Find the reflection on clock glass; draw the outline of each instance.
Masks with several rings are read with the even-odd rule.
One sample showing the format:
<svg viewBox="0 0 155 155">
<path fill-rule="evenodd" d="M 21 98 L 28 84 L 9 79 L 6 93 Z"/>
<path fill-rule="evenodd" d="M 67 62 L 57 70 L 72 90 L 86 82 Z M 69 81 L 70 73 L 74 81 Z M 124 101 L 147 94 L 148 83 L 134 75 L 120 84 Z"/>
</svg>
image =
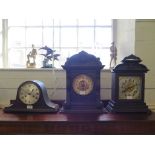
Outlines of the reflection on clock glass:
<svg viewBox="0 0 155 155">
<path fill-rule="evenodd" d="M 141 99 L 141 93 L 142 81 L 140 77 L 138 76 L 120 76 L 119 79 L 119 99 L 125 99 L 129 100 L 136 99 L 136 100 Z"/>
<path fill-rule="evenodd" d="M 90 94 L 93 89 L 93 80 L 91 79 L 92 78 L 84 74 L 79 74 L 81 75 L 76 76 L 74 80 L 73 81 L 73 89 L 77 94 L 82 95 L 86 95 Z"/>
</svg>

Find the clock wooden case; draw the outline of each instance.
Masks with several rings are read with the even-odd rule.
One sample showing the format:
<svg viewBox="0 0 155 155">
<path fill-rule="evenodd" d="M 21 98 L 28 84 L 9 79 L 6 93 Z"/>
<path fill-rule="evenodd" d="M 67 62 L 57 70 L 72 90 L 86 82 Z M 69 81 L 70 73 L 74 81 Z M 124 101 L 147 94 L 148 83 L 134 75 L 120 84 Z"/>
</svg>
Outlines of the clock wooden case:
<svg viewBox="0 0 155 155">
<path fill-rule="evenodd" d="M 144 97 L 145 79 L 145 74 L 148 70 L 146 66 L 142 64 L 140 64 L 141 60 L 140 58 L 135 56 L 136 55 L 129 55 L 122 60 L 122 64 L 117 65 L 113 70 L 112 73 L 112 99 L 109 103 L 106 108 L 106 111 L 111 112 L 150 112 L 150 109 L 149 111 L 148 107 L 144 101 Z"/>
<path fill-rule="evenodd" d="M 66 102 L 63 107 L 63 112 L 101 112 L 102 106 L 100 99 L 100 72 L 104 65 L 103 66 L 99 59 L 92 55 L 84 51 L 82 51 L 77 54 L 73 55 L 72 57 L 68 58 L 64 66 L 62 66 L 66 71 Z"/>
<path fill-rule="evenodd" d="M 12 100 L 10 101 L 11 105 L 10 106 L 5 108 L 4 111 L 7 112 L 37 112 L 41 113 L 52 112 L 56 112 L 59 110 L 59 106 L 56 104 L 50 101 L 48 97 L 47 91 L 43 82 L 36 80 L 32 80 L 30 81 L 26 81 L 21 84 L 18 88 L 16 98 L 16 100 Z"/>
</svg>

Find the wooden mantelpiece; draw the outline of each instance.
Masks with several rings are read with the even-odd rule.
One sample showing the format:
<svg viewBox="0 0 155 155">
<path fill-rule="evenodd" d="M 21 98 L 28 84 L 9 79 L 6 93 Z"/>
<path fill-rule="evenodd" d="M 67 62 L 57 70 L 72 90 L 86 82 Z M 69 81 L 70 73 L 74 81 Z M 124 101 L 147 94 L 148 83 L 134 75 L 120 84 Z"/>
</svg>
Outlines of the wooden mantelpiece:
<svg viewBox="0 0 155 155">
<path fill-rule="evenodd" d="M 0 112 L 0 134 L 31 134 L 29 135 L 36 134 L 155 134 L 155 113 L 149 114 L 94 114 L 59 114 L 61 113 L 55 114 L 16 114 L 4 113 L 1 109 Z"/>
</svg>

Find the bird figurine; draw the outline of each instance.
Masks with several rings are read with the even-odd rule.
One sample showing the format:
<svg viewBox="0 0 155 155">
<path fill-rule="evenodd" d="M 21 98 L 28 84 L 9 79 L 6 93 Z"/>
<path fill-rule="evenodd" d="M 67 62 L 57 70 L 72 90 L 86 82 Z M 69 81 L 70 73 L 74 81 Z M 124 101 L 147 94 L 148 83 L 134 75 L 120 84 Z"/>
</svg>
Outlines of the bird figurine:
<svg viewBox="0 0 155 155">
<path fill-rule="evenodd" d="M 54 50 L 53 50 L 50 48 L 46 46 L 42 47 L 38 50 L 42 50 L 41 49 L 48 51 L 47 52 L 45 56 L 47 56 L 54 53 L 56 51 Z"/>
<path fill-rule="evenodd" d="M 57 60 L 59 59 L 57 58 L 61 55 L 59 54 L 54 54 L 55 50 L 53 50 L 50 48 L 46 46 L 42 47 L 38 50 L 46 50 L 46 53 L 44 54 L 39 54 L 42 55 L 45 57 L 43 63 L 44 64 L 43 67 L 44 68 L 54 67 L 54 61 Z M 49 64 L 49 60 L 52 61 L 53 64 L 51 65 Z"/>
</svg>

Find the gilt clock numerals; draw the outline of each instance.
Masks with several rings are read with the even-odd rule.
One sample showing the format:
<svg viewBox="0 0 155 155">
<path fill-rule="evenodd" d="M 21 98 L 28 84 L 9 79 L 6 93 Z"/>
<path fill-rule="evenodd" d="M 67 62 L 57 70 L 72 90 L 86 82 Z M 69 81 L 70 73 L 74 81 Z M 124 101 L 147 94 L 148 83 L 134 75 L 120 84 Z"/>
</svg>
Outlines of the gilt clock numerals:
<svg viewBox="0 0 155 155">
<path fill-rule="evenodd" d="M 81 74 L 76 77 L 75 78 L 73 81 L 73 89 L 75 92 L 76 93 L 80 95 L 86 95 L 90 94 L 93 89 L 93 81 L 89 76 L 82 74 Z"/>
</svg>

